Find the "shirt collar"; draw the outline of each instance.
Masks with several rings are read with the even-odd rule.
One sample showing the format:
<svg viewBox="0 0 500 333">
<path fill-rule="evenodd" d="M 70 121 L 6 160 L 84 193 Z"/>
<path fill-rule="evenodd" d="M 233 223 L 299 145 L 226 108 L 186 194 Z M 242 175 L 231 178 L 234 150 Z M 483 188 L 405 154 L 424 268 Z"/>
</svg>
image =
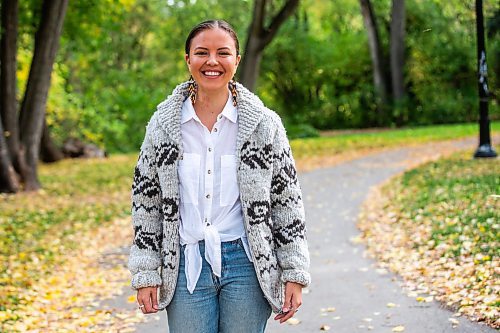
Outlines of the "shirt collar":
<svg viewBox="0 0 500 333">
<path fill-rule="evenodd" d="M 181 125 L 190 120 L 193 119 L 200 121 L 196 113 L 189 97 L 184 101 L 182 110 L 181 119 Z M 232 100 L 232 96 L 228 89 L 228 99 L 221 113 L 221 115 L 225 117 L 232 122 L 235 123 L 237 122 L 237 108 L 233 105 Z"/>
</svg>

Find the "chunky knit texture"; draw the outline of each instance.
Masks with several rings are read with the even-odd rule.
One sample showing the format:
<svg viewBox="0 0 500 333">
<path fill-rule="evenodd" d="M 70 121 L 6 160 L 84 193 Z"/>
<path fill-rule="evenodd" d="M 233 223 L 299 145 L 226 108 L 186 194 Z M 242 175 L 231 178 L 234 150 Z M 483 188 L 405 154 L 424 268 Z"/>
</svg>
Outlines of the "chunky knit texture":
<svg viewBox="0 0 500 333">
<path fill-rule="evenodd" d="M 237 148 L 237 173 L 245 227 L 256 273 L 262 289 L 274 312 L 280 312 L 284 297 L 284 283 L 288 281 L 299 283 L 306 286 L 310 283 L 309 266 L 309 255 L 306 240 L 306 231 L 303 204 L 294 161 L 284 127 L 278 115 L 264 106 L 260 99 L 241 85 L 237 84 L 238 125 Z M 183 154 L 181 139 L 180 120 L 182 104 L 188 96 L 188 83 L 184 82 L 175 88 L 172 94 L 158 106 L 146 127 L 146 133 L 135 170 L 132 188 L 132 221 L 135 234 L 128 265 L 132 275 L 132 287 L 136 289 L 153 286 L 160 286 L 159 308 L 163 309 L 170 303 L 175 289 L 179 267 L 179 182 L 177 173 L 178 163 Z"/>
</svg>

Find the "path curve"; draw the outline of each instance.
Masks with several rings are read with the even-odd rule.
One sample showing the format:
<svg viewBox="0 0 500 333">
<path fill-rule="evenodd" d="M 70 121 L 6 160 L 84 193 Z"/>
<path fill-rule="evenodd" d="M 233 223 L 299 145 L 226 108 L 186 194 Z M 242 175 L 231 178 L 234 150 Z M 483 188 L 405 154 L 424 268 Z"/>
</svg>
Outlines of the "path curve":
<svg viewBox="0 0 500 333">
<path fill-rule="evenodd" d="M 457 149 L 471 149 L 471 156 L 477 142 L 471 138 L 458 141 L 442 143 L 436 143 L 415 147 L 407 147 L 378 153 L 340 164 L 332 168 L 320 169 L 299 175 L 305 201 L 309 244 L 311 255 L 311 265 L 312 283 L 303 297 L 303 305 L 295 317 L 301 321 L 296 325 L 285 324 L 279 325 L 270 318 L 267 333 L 319 332 L 322 325 L 329 326 L 331 332 L 349 333 L 354 332 L 391 332 L 395 326 L 404 326 L 406 333 L 458 333 L 497 332 L 484 325 L 471 322 L 464 318 L 458 317 L 459 325 L 454 329 L 449 319 L 453 318 L 453 313 L 445 309 L 438 302 L 420 303 L 413 298 L 409 298 L 402 288 L 400 279 L 392 274 L 382 274 L 377 271 L 375 262 L 366 255 L 364 245 L 350 241 L 360 234 L 355 225 L 361 205 L 370 189 L 398 173 L 432 158 L 436 158 Z M 137 325 L 137 332 L 158 333 L 167 333 L 166 314 L 162 313 L 148 316 L 148 322 Z M 388 303 L 393 303 L 395 307 L 388 307 Z"/>
</svg>

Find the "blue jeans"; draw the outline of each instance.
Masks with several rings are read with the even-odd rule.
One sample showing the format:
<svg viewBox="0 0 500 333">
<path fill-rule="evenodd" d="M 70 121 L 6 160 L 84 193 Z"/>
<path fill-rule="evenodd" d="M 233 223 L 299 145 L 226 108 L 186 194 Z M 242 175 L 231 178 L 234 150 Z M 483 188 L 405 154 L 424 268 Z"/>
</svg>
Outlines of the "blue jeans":
<svg viewBox="0 0 500 333">
<path fill-rule="evenodd" d="M 213 274 L 210 266 L 204 257 L 204 242 L 199 243 L 200 252 L 203 260 L 201 273 L 192 295 L 188 292 L 185 274 L 184 257 L 184 247 L 181 247 L 181 253 L 179 271 L 176 289 L 171 303 L 166 307 L 170 333 L 255 333 L 264 332 L 267 321 L 271 314 L 271 307 L 265 298 L 259 285 L 253 265 L 248 259 L 240 239 L 233 241 L 221 243 L 222 267 L 220 278 Z"/>
</svg>

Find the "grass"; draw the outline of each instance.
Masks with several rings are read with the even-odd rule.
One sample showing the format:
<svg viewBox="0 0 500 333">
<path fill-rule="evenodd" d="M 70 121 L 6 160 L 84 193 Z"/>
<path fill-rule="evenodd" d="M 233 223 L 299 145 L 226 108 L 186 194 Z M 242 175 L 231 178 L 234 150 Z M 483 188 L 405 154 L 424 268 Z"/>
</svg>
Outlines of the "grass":
<svg viewBox="0 0 500 333">
<path fill-rule="evenodd" d="M 409 287 L 434 296 L 445 304 L 474 320 L 487 322 L 491 327 L 500 328 L 498 286 L 498 268 L 500 264 L 500 164 L 497 159 L 471 159 L 471 151 L 456 153 L 450 157 L 425 164 L 392 179 L 378 191 L 371 194 L 365 205 L 358 225 L 371 253 L 377 258 L 380 264 L 403 276 Z"/>
<path fill-rule="evenodd" d="M 347 134 L 330 137 L 324 137 L 292 140 L 291 144 L 295 159 L 344 153 L 351 150 L 362 149 L 376 149 L 418 144 L 435 141 L 439 141 L 462 138 L 470 136 L 478 135 L 478 124 L 455 124 L 453 125 L 442 125 L 410 128 L 391 130 L 373 133 L 365 133 Z M 491 122 L 491 133 L 500 131 L 500 122 Z"/>
<path fill-rule="evenodd" d="M 446 250 L 445 255 L 450 257 L 471 256 L 484 261 L 500 256 L 500 249 L 498 242 L 500 238 L 500 198 L 496 197 L 500 192 L 500 165 L 497 160 L 472 160 L 469 155 L 460 154 L 448 159 L 444 159 L 407 172 L 399 180 L 400 184 L 396 185 L 402 191 L 394 199 L 395 210 L 405 211 L 410 220 L 428 219 L 431 223 L 431 231 L 428 239 L 421 240 L 435 248 L 439 247 Z"/>
<path fill-rule="evenodd" d="M 130 215 L 130 190 L 137 153 L 123 155 L 116 155 L 104 160 L 93 159 L 85 160 L 81 159 L 67 160 L 48 165 L 40 165 L 39 176 L 44 189 L 33 194 L 23 193 L 15 195 L 0 195 L 0 237 L 2 241 L 0 245 L 0 311 L 13 308 L 24 301 L 17 296 L 19 288 L 29 288 L 32 283 L 42 276 L 50 274 L 52 265 L 64 263 L 64 255 L 67 250 L 78 246 L 79 238 L 91 234 L 93 229 L 113 219 Z M 367 134 L 349 134 L 332 137 L 293 140 L 291 144 L 296 159 L 300 161 L 313 156 L 331 155 L 359 149 L 391 147 L 477 135 L 477 124 L 466 124 L 395 130 Z M 488 226 L 488 214 L 471 224 L 475 227 Z M 491 124 L 493 131 L 500 129 L 500 122 Z M 446 236 L 445 231 L 436 232 L 436 239 Z"/>
</svg>

